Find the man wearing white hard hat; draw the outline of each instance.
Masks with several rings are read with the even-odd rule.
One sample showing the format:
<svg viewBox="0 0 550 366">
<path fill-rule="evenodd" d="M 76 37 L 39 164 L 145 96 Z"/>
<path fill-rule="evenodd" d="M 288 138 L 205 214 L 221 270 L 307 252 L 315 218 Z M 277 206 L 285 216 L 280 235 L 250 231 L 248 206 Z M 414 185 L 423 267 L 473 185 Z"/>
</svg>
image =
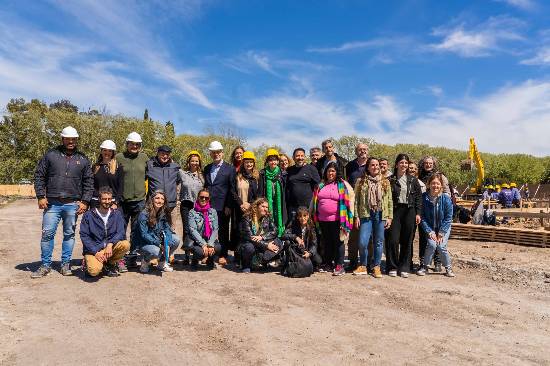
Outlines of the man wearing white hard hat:
<svg viewBox="0 0 550 366">
<path fill-rule="evenodd" d="M 85 212 L 90 202 L 93 192 L 93 177 L 90 163 L 86 156 L 77 150 L 78 133 L 75 128 L 68 126 L 61 131 L 62 144 L 48 151 L 39 162 L 35 172 L 35 189 L 39 209 L 43 210 L 42 234 L 41 239 L 41 266 L 31 274 L 31 278 L 38 278 L 46 276 L 51 272 L 52 256 L 55 235 L 59 222 L 63 220 L 63 236 L 60 273 L 65 276 L 72 275 L 70 262 L 75 241 L 75 229 L 77 216 Z"/>
<path fill-rule="evenodd" d="M 221 143 L 217 141 L 212 141 L 208 148 L 213 162 L 204 168 L 205 187 L 210 191 L 210 206 L 216 210 L 218 218 L 219 230 L 218 235 L 221 246 L 221 252 L 219 260 L 219 265 L 224 265 L 227 263 L 228 249 L 234 250 L 237 248 L 230 248 L 229 235 L 229 224 L 231 209 L 235 204 L 234 190 L 232 188 L 236 173 L 234 167 L 223 160 L 223 147 Z"/>
<path fill-rule="evenodd" d="M 94 193 L 92 197 L 91 206 L 95 208 L 99 206 L 99 190 L 103 187 L 110 187 L 112 194 L 112 209 L 117 209 L 120 205 L 122 201 L 122 196 L 123 174 L 122 168 L 118 163 L 115 156 L 116 154 L 116 144 L 111 140 L 104 140 L 100 146 L 100 153 L 95 163 L 92 167 L 92 171 L 94 176 Z"/>
<path fill-rule="evenodd" d="M 137 231 L 136 225 L 137 219 L 141 211 L 145 208 L 146 190 L 145 182 L 146 178 L 146 165 L 149 157 L 142 151 L 142 137 L 136 132 L 131 132 L 126 139 L 126 150 L 116 155 L 117 162 L 122 168 L 123 172 L 122 197 L 121 207 L 125 216 L 126 224 L 131 223 L 131 232 L 130 237 L 131 245 L 130 254 L 126 259 L 128 267 L 137 267 L 136 258 L 137 260 L 137 249 L 135 246 L 135 240 L 131 240 Z M 123 272 L 127 270 L 124 262 L 119 262 L 118 269 Z"/>
</svg>

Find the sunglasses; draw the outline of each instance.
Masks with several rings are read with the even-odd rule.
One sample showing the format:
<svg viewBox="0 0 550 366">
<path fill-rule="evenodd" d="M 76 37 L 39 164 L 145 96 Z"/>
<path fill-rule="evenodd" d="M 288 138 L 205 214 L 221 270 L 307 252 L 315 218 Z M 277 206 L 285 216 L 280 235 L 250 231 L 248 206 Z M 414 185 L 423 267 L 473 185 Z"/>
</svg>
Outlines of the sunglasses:
<svg viewBox="0 0 550 366">
<path fill-rule="evenodd" d="M 210 199 L 209 196 L 200 196 L 198 197 L 200 200 L 204 200 L 208 201 Z"/>
</svg>

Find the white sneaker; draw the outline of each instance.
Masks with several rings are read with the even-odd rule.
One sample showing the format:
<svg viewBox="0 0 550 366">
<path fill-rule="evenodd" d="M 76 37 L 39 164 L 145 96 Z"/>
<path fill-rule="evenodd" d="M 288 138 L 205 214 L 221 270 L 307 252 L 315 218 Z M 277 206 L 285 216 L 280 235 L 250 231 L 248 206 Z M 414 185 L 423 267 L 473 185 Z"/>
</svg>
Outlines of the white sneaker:
<svg viewBox="0 0 550 366">
<path fill-rule="evenodd" d="M 139 271 L 142 273 L 148 273 L 149 271 L 149 262 L 144 259 L 143 259 L 139 268 Z"/>
<path fill-rule="evenodd" d="M 404 278 L 409 278 L 409 273 L 407 272 L 401 272 L 401 277 Z"/>
<path fill-rule="evenodd" d="M 397 271 L 395 270 L 390 270 L 388 273 L 389 276 L 392 277 L 397 277 Z"/>
<path fill-rule="evenodd" d="M 172 272 L 174 270 L 170 265 L 170 264 L 164 261 L 161 261 L 157 267 L 160 270 L 164 272 Z"/>
</svg>

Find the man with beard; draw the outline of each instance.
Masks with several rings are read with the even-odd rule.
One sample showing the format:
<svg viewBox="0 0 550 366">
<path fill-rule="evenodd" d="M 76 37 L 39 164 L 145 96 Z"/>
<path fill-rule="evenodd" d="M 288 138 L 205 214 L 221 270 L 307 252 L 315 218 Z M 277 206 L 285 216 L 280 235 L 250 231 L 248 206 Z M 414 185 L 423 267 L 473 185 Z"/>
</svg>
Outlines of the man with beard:
<svg viewBox="0 0 550 366">
<path fill-rule="evenodd" d="M 287 169 L 287 206 L 289 223 L 293 220 L 298 208 L 302 206 L 309 207 L 314 188 L 319 184 L 320 180 L 319 174 L 314 166 L 306 163 L 305 158 L 306 160 L 305 150 L 302 148 L 296 148 L 293 153 L 293 159 L 295 164 Z"/>
</svg>

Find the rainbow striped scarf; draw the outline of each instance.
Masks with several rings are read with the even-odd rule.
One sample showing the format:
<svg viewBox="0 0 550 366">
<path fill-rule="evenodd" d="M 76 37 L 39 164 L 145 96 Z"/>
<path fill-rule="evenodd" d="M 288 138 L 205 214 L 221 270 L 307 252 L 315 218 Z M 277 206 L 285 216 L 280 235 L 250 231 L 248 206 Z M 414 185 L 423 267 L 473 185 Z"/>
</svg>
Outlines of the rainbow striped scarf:
<svg viewBox="0 0 550 366">
<path fill-rule="evenodd" d="M 342 229 L 348 232 L 352 229 L 353 225 L 353 213 L 351 209 L 350 204 L 349 193 L 346 186 L 343 181 L 338 181 L 337 185 L 339 196 L 339 211 L 340 225 Z M 314 191 L 313 196 L 313 219 L 317 226 L 319 221 L 317 212 L 318 206 L 318 197 L 320 191 L 325 185 L 322 181 Z"/>
</svg>

